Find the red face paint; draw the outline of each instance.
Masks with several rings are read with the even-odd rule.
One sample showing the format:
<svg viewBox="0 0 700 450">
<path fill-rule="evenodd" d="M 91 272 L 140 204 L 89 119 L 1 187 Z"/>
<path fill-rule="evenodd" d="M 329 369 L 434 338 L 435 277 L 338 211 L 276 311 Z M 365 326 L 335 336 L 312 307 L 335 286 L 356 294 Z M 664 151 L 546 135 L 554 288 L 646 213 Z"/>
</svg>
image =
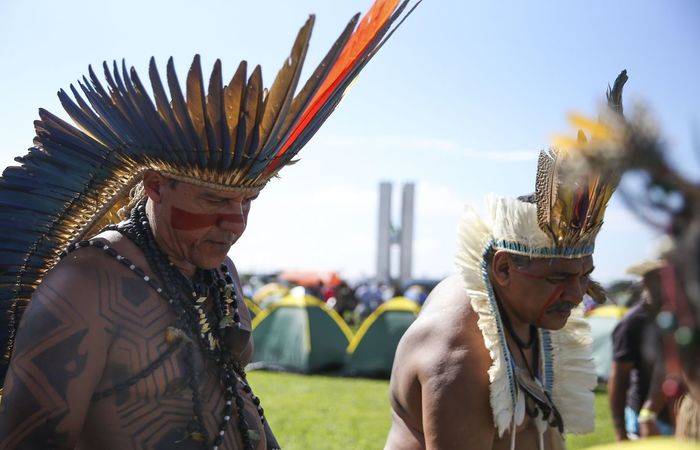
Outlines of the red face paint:
<svg viewBox="0 0 700 450">
<path fill-rule="evenodd" d="M 537 321 L 538 325 L 540 323 L 542 318 L 550 306 L 555 303 L 560 296 L 563 292 L 567 284 L 572 280 L 568 280 L 568 281 L 558 286 L 550 296 L 545 303 L 541 308 L 538 314 Z M 543 280 L 547 278 L 546 276 L 541 276 L 530 274 L 526 272 L 515 269 L 511 269 L 517 272 L 526 277 L 539 280 Z"/>
<path fill-rule="evenodd" d="M 538 325 L 541 322 L 542 318 L 546 312 L 546 311 L 560 296 L 565 289 L 565 285 L 561 285 L 557 287 L 557 288 L 547 300 L 547 301 L 542 307 L 539 312 L 537 320 Z"/>
<path fill-rule="evenodd" d="M 243 214 L 204 214 L 192 213 L 173 206 L 171 208 L 171 226 L 177 230 L 190 231 L 205 228 L 216 225 L 223 221 L 238 224 L 245 224 Z"/>
</svg>

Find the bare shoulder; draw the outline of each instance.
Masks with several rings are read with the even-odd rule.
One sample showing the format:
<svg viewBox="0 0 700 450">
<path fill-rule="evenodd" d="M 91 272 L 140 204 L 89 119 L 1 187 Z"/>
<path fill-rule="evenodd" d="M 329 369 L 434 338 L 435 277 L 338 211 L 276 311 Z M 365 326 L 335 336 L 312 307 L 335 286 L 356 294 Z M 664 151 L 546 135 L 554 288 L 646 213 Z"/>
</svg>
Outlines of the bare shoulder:
<svg viewBox="0 0 700 450">
<path fill-rule="evenodd" d="M 71 252 L 58 262 L 45 276 L 35 292 L 30 303 L 30 310 L 33 304 L 37 305 L 51 301 L 57 301 L 61 299 L 79 308 L 85 314 L 96 309 L 96 299 L 101 286 L 108 279 L 112 278 L 113 268 L 109 263 L 109 259 L 98 249 L 87 247 Z"/>
<path fill-rule="evenodd" d="M 428 390 L 435 396 L 441 396 L 440 392 L 462 395 L 469 379 L 481 376 L 481 372 L 486 373 L 490 360 L 481 335 L 478 330 L 476 313 L 472 310 L 468 296 L 459 277 L 455 275 L 445 279 L 432 291 L 423 309 L 416 320 L 403 336 L 397 349 L 391 380 L 392 399 L 407 408 Z M 419 388 L 422 393 L 413 392 Z"/>
<path fill-rule="evenodd" d="M 427 300 L 417 319 L 407 331 L 400 343 L 397 356 L 416 355 L 416 362 L 426 370 L 440 364 L 461 363 L 461 357 L 453 360 L 452 355 L 456 352 L 460 353 L 480 342 L 472 343 L 476 322 L 476 316 L 471 307 L 469 299 L 459 276 L 452 276 L 445 279 L 434 288 Z"/>
<path fill-rule="evenodd" d="M 72 336 L 82 342 L 85 336 L 90 336 L 89 341 L 83 341 L 83 346 L 97 347 L 108 343 L 111 325 L 101 312 L 102 304 L 106 303 L 113 290 L 109 287 L 113 282 L 113 268 L 108 265 L 109 259 L 105 258 L 98 249 L 87 247 L 73 251 L 58 262 L 45 276 L 33 294 L 19 324 L 14 352 L 18 358 L 31 348 L 51 342 L 60 343 Z"/>
<path fill-rule="evenodd" d="M 47 442 L 56 443 L 55 448 L 73 448 L 86 415 L 92 393 L 103 372 L 110 340 L 109 325 L 100 314 L 101 295 L 109 295 L 110 290 L 103 287 L 111 272 L 102 265 L 107 259 L 95 248 L 80 248 L 62 259 L 44 278 L 34 293 L 18 328 L 12 358 L 4 386 L 3 407 L 0 411 L 0 448 L 43 448 Z"/>
<path fill-rule="evenodd" d="M 47 334 L 52 326 L 69 330 L 98 330 L 101 335 L 109 328 L 100 312 L 100 304 L 109 293 L 105 286 L 110 284 L 113 277 L 107 259 L 95 248 L 82 248 L 69 254 L 57 263 L 45 276 L 33 294 L 19 324 L 15 352 L 20 351 L 25 347 L 43 339 Z"/>
<path fill-rule="evenodd" d="M 432 291 L 422 311 L 403 337 L 397 350 L 392 373 L 390 398 L 393 411 L 393 424 L 389 435 L 387 448 L 492 448 L 493 428 L 490 417 L 488 371 L 490 359 L 477 325 L 477 314 L 472 310 L 469 298 L 459 276 L 454 275 L 445 279 Z M 408 442 L 418 442 L 414 447 L 403 445 Z"/>
<path fill-rule="evenodd" d="M 104 245 L 82 247 L 71 251 L 49 271 L 32 298 L 27 314 L 40 303 L 49 302 L 53 305 L 64 303 L 78 310 L 90 327 L 108 330 L 113 336 L 122 331 L 136 327 L 144 327 L 160 318 L 165 318 L 170 312 L 167 304 L 162 301 L 155 289 L 143 280 L 152 279 L 157 284 L 161 283 L 150 268 L 142 251 L 130 240 L 116 231 L 106 231 L 92 238 Z"/>
</svg>

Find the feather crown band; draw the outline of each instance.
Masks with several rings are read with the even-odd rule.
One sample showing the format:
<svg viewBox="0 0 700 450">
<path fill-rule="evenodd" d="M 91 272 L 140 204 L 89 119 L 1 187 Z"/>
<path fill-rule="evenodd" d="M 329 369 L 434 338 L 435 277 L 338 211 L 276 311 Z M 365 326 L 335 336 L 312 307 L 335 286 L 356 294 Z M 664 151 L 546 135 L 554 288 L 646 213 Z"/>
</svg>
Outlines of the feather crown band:
<svg viewBox="0 0 700 450">
<path fill-rule="evenodd" d="M 491 229 L 491 247 L 497 250 L 505 250 L 511 253 L 534 257 L 552 257 L 575 258 L 593 254 L 593 244 L 573 247 L 559 247 L 552 245 L 552 240 L 539 226 L 537 218 L 537 205 L 519 199 L 500 197 L 493 195 L 486 197 L 487 220 Z"/>
<path fill-rule="evenodd" d="M 129 192 L 146 170 L 153 169 L 173 178 L 223 190 L 258 191 L 286 165 L 294 163 L 293 159 L 335 109 L 349 85 L 418 4 L 408 9 L 409 0 L 377 0 L 361 20 L 359 13 L 351 19 L 320 63 L 297 93 L 297 87 L 315 19 L 313 14 L 299 31 L 290 54 L 268 90 L 263 87 L 261 68 L 257 66 L 248 76 L 246 61 L 241 62 L 230 81 L 224 86 L 221 64 L 217 59 L 205 90 L 199 56 L 195 56 L 186 79 L 186 91 L 183 96 L 171 57 L 166 68 L 167 90 L 162 81 L 152 57 L 148 73 L 152 91 L 152 98 L 134 69 L 104 65 L 105 87 L 90 67 L 89 75 L 70 88 L 73 99 L 63 89 L 57 95 L 77 128 L 42 108 L 35 124 L 37 136 L 29 153 L 16 159 L 20 166 L 7 167 L 0 179 L 0 266 L 0 302 L 6 307 L 27 302 L 45 274 L 57 262 L 62 251 L 81 239 L 95 233 L 108 223 L 118 221 L 117 211 L 128 202 Z M 5 314 L 0 314 L 0 339 L 7 328 Z"/>
</svg>

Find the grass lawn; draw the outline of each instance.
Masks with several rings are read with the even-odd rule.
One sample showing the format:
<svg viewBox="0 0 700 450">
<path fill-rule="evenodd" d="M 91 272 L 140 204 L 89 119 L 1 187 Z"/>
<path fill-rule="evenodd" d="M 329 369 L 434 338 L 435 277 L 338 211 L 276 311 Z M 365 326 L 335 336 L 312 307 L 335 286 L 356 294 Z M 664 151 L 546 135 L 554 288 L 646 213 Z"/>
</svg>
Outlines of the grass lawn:
<svg viewBox="0 0 700 450">
<path fill-rule="evenodd" d="M 382 449 L 390 426 L 390 418 L 388 394 L 388 381 L 320 376 L 313 376 L 257 371 L 250 371 L 248 377 L 256 394 L 260 397 L 269 422 L 283 450 L 361 450 Z M 611 442 L 614 438 L 606 396 L 602 392 L 596 394 L 596 433 L 584 436 L 570 436 L 567 440 L 567 450 L 582 449 L 592 445 Z"/>
</svg>

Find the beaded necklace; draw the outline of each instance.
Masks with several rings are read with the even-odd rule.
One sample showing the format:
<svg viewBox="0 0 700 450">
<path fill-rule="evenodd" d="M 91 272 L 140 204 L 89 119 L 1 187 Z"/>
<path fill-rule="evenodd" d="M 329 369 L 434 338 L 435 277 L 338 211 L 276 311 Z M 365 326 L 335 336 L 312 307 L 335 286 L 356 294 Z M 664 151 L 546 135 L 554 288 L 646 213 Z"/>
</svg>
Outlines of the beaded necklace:
<svg viewBox="0 0 700 450">
<path fill-rule="evenodd" d="M 127 258 L 102 241 L 92 239 L 78 242 L 67 249 L 63 256 L 77 249 L 90 246 L 99 248 L 128 268 L 169 303 L 176 317 L 175 324 L 166 329 L 166 341 L 171 345 L 145 368 L 115 386 L 93 394 L 92 400 L 96 401 L 125 390 L 150 374 L 159 367 L 181 346 L 185 344 L 185 361 L 190 371 L 188 384 L 192 392 L 193 417 L 187 427 L 188 437 L 194 441 L 209 444 L 210 438 L 204 426 L 199 388 L 200 382 L 194 359 L 194 347 L 196 342 L 205 357 L 215 362 L 219 369 L 219 379 L 225 389 L 225 403 L 218 431 L 211 445 L 211 450 L 220 450 L 235 402 L 238 415 L 238 427 L 245 450 L 256 448 L 253 442 L 260 439 L 259 432 L 249 428 L 244 412 L 245 401 L 238 393 L 239 382 L 243 392 L 250 396 L 264 426 L 266 422 L 263 409 L 247 381 L 245 372 L 238 361 L 233 358 L 226 340 L 227 333 L 233 328 L 241 328 L 237 296 L 233 280 L 226 265 L 222 264 L 219 270 L 197 270 L 194 282 L 186 278 L 168 259 L 158 246 L 152 233 L 145 211 L 145 202 L 141 202 L 132 211 L 129 220 L 117 225 L 109 225 L 104 229 L 118 231 L 133 241 L 143 252 L 152 270 L 163 283 L 163 287 Z M 213 304 L 209 312 L 205 306 L 210 297 Z"/>
<path fill-rule="evenodd" d="M 495 298 L 502 322 L 507 333 L 513 338 L 526 370 L 526 374 L 516 365 L 513 356 L 510 360 L 516 381 L 520 390 L 525 396 L 533 401 L 533 406 L 525 401 L 525 411 L 527 415 L 533 418 L 540 416 L 550 425 L 563 432 L 563 422 L 560 414 L 550 396 L 543 387 L 538 377 L 539 355 L 539 342 L 537 328 L 533 325 L 529 326 L 530 341 L 526 342 L 521 339 L 514 330 L 509 316 L 498 298 Z M 528 362 L 523 349 L 532 349 L 532 368 Z"/>
</svg>

